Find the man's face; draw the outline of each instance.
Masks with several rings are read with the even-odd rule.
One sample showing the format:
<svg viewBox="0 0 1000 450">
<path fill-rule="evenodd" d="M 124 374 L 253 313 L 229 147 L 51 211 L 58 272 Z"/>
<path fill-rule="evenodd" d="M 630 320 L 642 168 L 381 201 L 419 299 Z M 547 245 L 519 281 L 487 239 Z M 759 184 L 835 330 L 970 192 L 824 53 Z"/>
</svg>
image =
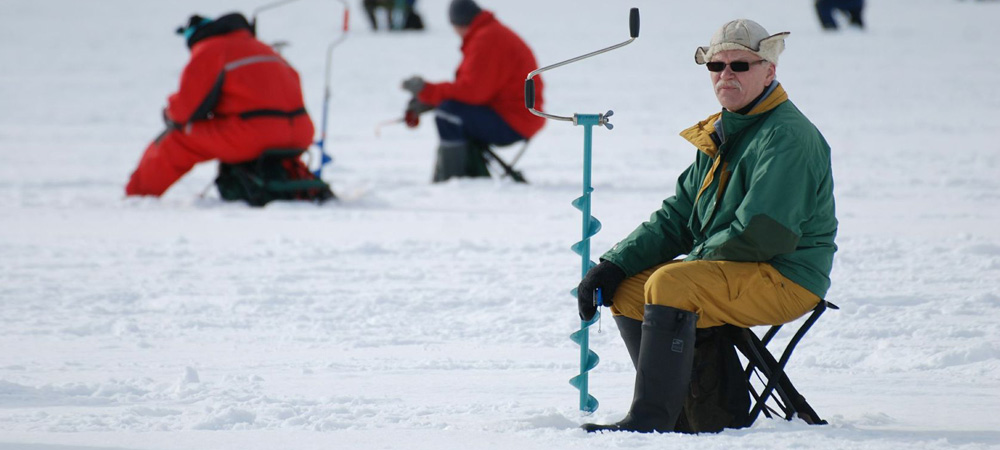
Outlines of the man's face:
<svg viewBox="0 0 1000 450">
<path fill-rule="evenodd" d="M 775 78 L 775 67 L 771 63 L 764 61 L 752 52 L 741 50 L 728 50 L 714 54 L 710 62 L 727 63 L 721 72 L 710 72 L 711 79 L 717 98 L 722 106 L 730 111 L 737 111 L 744 107 L 760 95 L 763 91 Z M 749 63 L 749 70 L 742 72 L 734 72 L 730 64 L 734 62 L 744 62 Z"/>
</svg>

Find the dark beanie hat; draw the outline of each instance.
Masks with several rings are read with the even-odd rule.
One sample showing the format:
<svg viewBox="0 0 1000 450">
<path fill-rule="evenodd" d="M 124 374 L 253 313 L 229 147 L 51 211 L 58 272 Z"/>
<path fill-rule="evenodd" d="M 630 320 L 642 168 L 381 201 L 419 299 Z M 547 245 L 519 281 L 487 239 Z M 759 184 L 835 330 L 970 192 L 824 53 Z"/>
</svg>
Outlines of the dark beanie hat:
<svg viewBox="0 0 1000 450">
<path fill-rule="evenodd" d="M 458 26 L 468 26 L 481 11 L 481 8 L 472 0 L 453 0 L 450 5 L 449 10 L 449 19 L 452 24 Z"/>
</svg>

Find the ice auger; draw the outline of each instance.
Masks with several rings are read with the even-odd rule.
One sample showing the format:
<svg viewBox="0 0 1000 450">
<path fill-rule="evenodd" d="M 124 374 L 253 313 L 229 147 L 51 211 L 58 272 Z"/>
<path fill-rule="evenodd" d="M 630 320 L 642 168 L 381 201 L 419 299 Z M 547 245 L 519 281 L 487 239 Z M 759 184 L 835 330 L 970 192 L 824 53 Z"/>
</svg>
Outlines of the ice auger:
<svg viewBox="0 0 1000 450">
<path fill-rule="evenodd" d="M 591 213 L 591 194 L 593 190 L 591 183 L 592 128 L 596 125 L 603 125 L 609 130 L 613 128 L 608 118 L 614 114 L 610 109 L 604 114 L 583 114 L 575 113 L 570 117 L 549 114 L 535 109 L 535 94 L 534 77 L 546 71 L 601 54 L 628 45 L 639 36 L 639 8 L 632 8 L 629 15 L 630 39 L 621 43 L 558 63 L 537 69 L 528 74 L 525 83 L 525 106 L 534 114 L 543 118 L 570 122 L 584 127 L 583 183 L 583 195 L 572 202 L 573 206 L 582 212 L 582 239 L 570 248 L 582 258 L 582 278 L 596 263 L 590 260 L 590 238 L 600 230 L 601 224 Z M 571 334 L 571 339 L 580 345 L 580 373 L 569 380 L 571 384 L 579 390 L 579 407 L 581 411 L 595 412 L 599 405 L 597 399 L 589 394 L 588 374 L 599 362 L 599 356 L 589 349 L 589 327 L 600 318 L 600 308 L 590 321 L 581 321 L 581 329 Z M 594 297 L 601 306 L 601 294 L 598 289 Z M 577 289 L 572 289 L 571 294 L 577 298 Z"/>
<path fill-rule="evenodd" d="M 343 5 L 343 17 L 341 34 L 335 39 L 328 44 L 326 55 L 324 79 L 324 96 L 322 110 L 321 127 L 321 131 L 319 139 L 315 144 L 319 151 L 320 157 L 319 163 L 313 173 L 317 179 L 321 179 L 322 170 L 324 166 L 332 162 L 332 158 L 326 151 L 325 147 L 329 105 L 331 95 L 330 82 L 332 54 L 334 48 L 346 39 L 349 29 L 349 15 L 350 11 L 348 3 L 344 0 L 336 0 Z M 293 2 L 298 0 L 279 0 L 259 7 L 254 10 L 251 23 L 252 28 L 256 31 L 256 27 L 257 15 L 261 12 Z"/>
</svg>

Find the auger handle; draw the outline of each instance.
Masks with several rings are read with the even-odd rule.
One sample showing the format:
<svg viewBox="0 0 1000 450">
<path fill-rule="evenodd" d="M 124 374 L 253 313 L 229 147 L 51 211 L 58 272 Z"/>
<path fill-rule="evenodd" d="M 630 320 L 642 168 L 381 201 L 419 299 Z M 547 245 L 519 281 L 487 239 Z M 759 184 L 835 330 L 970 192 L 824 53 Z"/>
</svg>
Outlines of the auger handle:
<svg viewBox="0 0 1000 450">
<path fill-rule="evenodd" d="M 639 12 L 638 8 L 633 7 L 630 10 L 629 24 L 630 28 L 630 37 L 633 39 L 639 36 L 640 23 L 640 19 Z"/>
<path fill-rule="evenodd" d="M 530 110 L 534 109 L 535 101 L 535 86 L 533 78 L 530 78 L 525 81 L 525 104 L 526 108 Z"/>
<path fill-rule="evenodd" d="M 551 65 L 534 70 L 527 75 L 525 82 L 525 105 L 532 114 L 548 119 L 575 122 L 574 117 L 554 115 L 538 110 L 534 108 L 535 100 L 534 77 L 544 72 L 607 52 L 622 47 L 631 43 L 638 37 L 639 31 L 639 12 L 638 8 L 631 8 L 629 16 L 630 39 L 615 45 Z"/>
</svg>

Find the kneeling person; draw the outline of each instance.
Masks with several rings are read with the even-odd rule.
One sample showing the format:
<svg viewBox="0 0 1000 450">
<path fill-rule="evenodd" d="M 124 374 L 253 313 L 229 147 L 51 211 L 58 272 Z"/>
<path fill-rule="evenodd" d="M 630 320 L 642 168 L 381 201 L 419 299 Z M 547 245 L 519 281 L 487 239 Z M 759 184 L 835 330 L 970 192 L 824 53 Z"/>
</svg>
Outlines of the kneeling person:
<svg viewBox="0 0 1000 450">
<path fill-rule="evenodd" d="M 303 151 L 311 145 L 314 127 L 305 109 L 298 73 L 270 47 L 256 39 L 245 17 L 235 12 L 213 20 L 196 15 L 191 17 L 187 26 L 177 29 L 184 36 L 192 55 L 182 74 L 178 91 L 170 96 L 162 115 L 168 127 L 145 151 L 125 189 L 128 196 L 160 196 L 197 163 L 215 159 L 233 165 L 255 160 L 269 149 L 296 149 Z M 282 162 L 289 167 L 288 173 L 308 178 L 311 174 L 296 154 Z"/>
</svg>

